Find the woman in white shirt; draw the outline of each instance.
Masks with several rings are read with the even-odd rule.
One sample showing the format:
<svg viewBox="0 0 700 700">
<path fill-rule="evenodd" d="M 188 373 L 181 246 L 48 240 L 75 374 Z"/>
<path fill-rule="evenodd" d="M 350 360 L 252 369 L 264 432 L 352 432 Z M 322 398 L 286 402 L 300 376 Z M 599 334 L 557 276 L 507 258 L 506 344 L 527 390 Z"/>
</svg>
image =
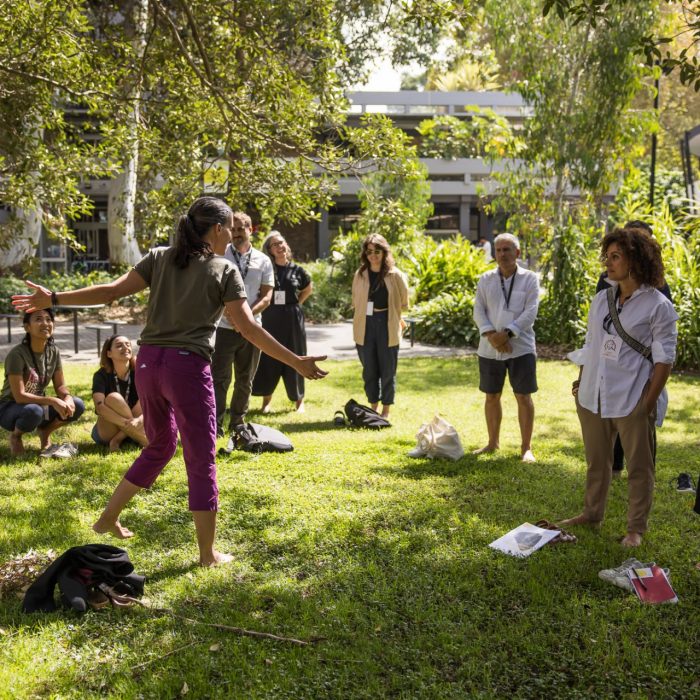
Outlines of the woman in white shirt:
<svg viewBox="0 0 700 700">
<path fill-rule="evenodd" d="M 607 289 L 598 293 L 591 304 L 579 378 L 573 385 L 588 466 L 583 513 L 564 521 L 562 525 L 586 524 L 598 527 L 603 520 L 612 471 L 612 447 L 618 432 L 629 462 L 627 531 L 622 540 L 623 546 L 634 547 L 639 545 L 646 530 L 653 497 L 655 474 L 653 438 L 654 424 L 660 425 L 667 407 L 666 384 L 675 358 L 678 317 L 671 303 L 657 288 L 663 284 L 663 264 L 659 245 L 645 230 L 634 228 L 615 229 L 605 236 L 601 244 L 602 254 L 622 332 L 618 330 L 609 307 Z M 633 348 L 623 337 L 623 332 L 639 343 L 638 349 Z"/>
</svg>

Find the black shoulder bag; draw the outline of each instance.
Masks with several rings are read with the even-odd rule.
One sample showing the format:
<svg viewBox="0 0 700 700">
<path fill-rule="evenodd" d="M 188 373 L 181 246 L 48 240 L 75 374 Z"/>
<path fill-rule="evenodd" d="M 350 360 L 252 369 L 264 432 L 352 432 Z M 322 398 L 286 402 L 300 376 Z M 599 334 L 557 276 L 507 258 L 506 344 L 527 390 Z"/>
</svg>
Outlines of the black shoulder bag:
<svg viewBox="0 0 700 700">
<path fill-rule="evenodd" d="M 609 313 L 613 324 L 618 334 L 622 339 L 626 343 L 633 349 L 639 353 L 648 360 L 653 363 L 650 346 L 645 346 L 626 332 L 622 326 L 619 317 L 615 300 L 615 288 L 609 287 L 606 293 Z"/>
</svg>

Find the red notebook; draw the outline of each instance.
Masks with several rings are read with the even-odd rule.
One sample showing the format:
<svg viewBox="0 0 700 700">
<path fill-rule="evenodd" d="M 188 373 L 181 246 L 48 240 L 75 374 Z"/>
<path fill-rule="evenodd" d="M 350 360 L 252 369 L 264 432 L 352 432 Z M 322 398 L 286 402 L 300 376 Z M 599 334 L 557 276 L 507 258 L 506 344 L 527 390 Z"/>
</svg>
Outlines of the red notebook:
<svg viewBox="0 0 700 700">
<path fill-rule="evenodd" d="M 636 568 L 628 569 L 628 574 L 637 595 L 642 602 L 654 604 L 661 603 L 677 603 L 678 599 L 666 575 L 661 567 L 654 565 L 652 567 Z"/>
</svg>

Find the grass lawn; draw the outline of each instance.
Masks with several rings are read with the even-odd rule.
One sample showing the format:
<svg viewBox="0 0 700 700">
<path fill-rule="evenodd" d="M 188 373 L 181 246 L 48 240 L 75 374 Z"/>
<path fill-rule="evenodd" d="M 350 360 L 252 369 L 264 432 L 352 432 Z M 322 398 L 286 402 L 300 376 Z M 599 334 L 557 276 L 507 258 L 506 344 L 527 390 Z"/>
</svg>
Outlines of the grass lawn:
<svg viewBox="0 0 700 700">
<path fill-rule="evenodd" d="M 700 698 L 700 572 L 693 568 L 700 555 L 700 518 L 692 513 L 692 495 L 675 493 L 668 481 L 681 471 L 699 473 L 700 378 L 675 376 L 670 381 L 671 409 L 659 436 L 658 478 L 649 534 L 635 556 L 670 568 L 679 605 L 643 606 L 631 595 L 597 579 L 599 569 L 618 565 L 631 554 L 616 542 L 625 531 L 626 477 L 612 484 L 606 520 L 600 533 L 578 529 L 579 543 L 547 547 L 522 561 L 491 551 L 487 544 L 521 522 L 570 516 L 581 510 L 585 472 L 579 428 L 569 387 L 576 369 L 564 362 L 540 361 L 534 448 L 538 464 L 520 464 L 515 399 L 505 395 L 501 453 L 477 458 L 469 454 L 456 463 L 408 458 L 417 428 L 438 410 L 457 427 L 467 451 L 486 443 L 476 358 L 400 360 L 394 428 L 377 433 L 333 427 L 333 413 L 351 397 L 364 401 L 358 362 L 328 362 L 329 378 L 308 385 L 307 413 L 293 414 L 279 386 L 268 423 L 287 432 L 296 446 L 293 454 L 253 456 L 239 452 L 218 462 L 221 497 L 218 546 L 236 556 L 233 565 L 205 571 L 193 566 L 197 556 L 181 451 L 150 491 L 139 495 L 123 513 L 123 522 L 138 534 L 125 545 L 138 572 L 147 575 L 146 595 L 153 605 L 192 618 L 303 639 L 323 638 L 309 647 L 249 638 L 144 609 L 24 615 L 16 598 L 0 600 L 0 697 L 223 698 L 474 698 Z M 80 423 L 62 434 L 82 448 L 76 460 L 37 461 L 35 437 L 25 441 L 32 450 L 24 460 L 10 460 L 6 432 L 0 438 L 0 562 L 33 548 L 57 550 L 100 540 L 89 528 L 136 453 L 104 454 L 88 439 L 94 415 L 88 410 Z M 67 379 L 76 394 L 88 398 L 93 366 L 66 365 Z"/>
</svg>

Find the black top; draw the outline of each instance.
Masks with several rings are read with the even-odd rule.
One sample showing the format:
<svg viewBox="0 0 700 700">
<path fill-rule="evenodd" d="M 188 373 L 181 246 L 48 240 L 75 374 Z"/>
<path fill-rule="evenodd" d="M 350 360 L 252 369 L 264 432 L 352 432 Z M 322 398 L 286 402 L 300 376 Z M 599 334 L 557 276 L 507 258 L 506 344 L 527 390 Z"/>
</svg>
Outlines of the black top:
<svg viewBox="0 0 700 700">
<path fill-rule="evenodd" d="M 374 302 L 374 309 L 388 309 L 388 291 L 384 280 L 379 281 L 379 273 L 368 269 L 369 277 L 369 289 L 368 300 Z"/>
<path fill-rule="evenodd" d="M 277 291 L 285 291 L 285 305 L 298 303 L 299 292 L 307 287 L 311 283 L 311 279 L 307 272 L 301 267 L 292 262 L 287 265 L 273 265 L 274 271 L 275 285 L 274 289 Z M 273 294 L 273 304 L 275 303 Z"/>
<path fill-rule="evenodd" d="M 596 289 L 596 293 L 606 289 L 613 286 L 608 283 L 607 278 L 607 272 L 603 272 L 600 276 L 597 285 Z M 670 290 L 668 285 L 665 281 L 664 284 L 660 287 L 658 289 L 662 294 L 668 298 L 671 303 L 673 303 L 673 301 Z"/>
<path fill-rule="evenodd" d="M 105 368 L 100 368 L 93 376 L 92 393 L 101 393 L 107 395 L 116 391 L 122 395 L 125 399 L 129 408 L 133 408 L 139 400 L 135 382 L 134 371 L 131 369 L 129 379 L 123 381 L 116 376 L 116 374 L 109 372 Z"/>
</svg>

